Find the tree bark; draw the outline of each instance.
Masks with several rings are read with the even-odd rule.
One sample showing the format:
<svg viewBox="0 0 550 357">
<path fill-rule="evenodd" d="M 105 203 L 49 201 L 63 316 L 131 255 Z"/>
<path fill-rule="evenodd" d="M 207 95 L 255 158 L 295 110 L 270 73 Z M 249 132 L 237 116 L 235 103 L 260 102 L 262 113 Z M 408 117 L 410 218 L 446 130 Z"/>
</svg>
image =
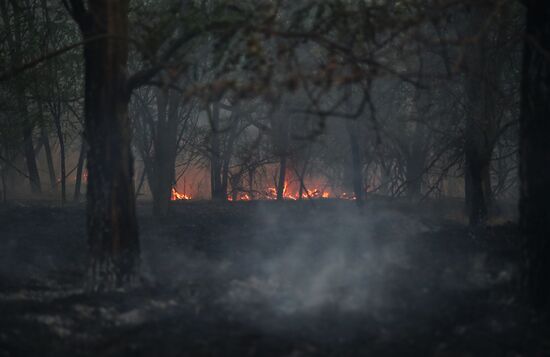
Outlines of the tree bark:
<svg viewBox="0 0 550 357">
<path fill-rule="evenodd" d="M 350 149 L 352 168 L 352 181 L 355 198 L 356 202 L 359 206 L 363 205 L 365 198 L 364 190 L 363 185 L 363 181 L 362 162 L 361 151 L 358 138 L 358 122 L 352 122 L 349 118 L 346 122 L 346 127 L 348 134 L 350 142 Z"/>
<path fill-rule="evenodd" d="M 33 124 L 29 122 L 28 118 L 25 118 L 24 128 L 23 129 L 24 151 L 25 158 L 30 185 L 32 193 L 41 193 L 41 186 L 40 179 L 36 162 L 36 158 L 33 143 Z M 27 114 L 26 109 L 21 109 L 26 117 Z"/>
<path fill-rule="evenodd" d="M 520 201 L 519 205 L 520 217 L 520 225 L 525 241 L 525 272 L 524 279 L 525 287 L 531 302 L 536 308 L 550 310 L 550 304 L 550 242 L 550 125 L 550 60 L 547 55 L 550 51 L 550 3 L 545 0 L 528 1 L 523 63 L 521 94 L 520 139 Z"/>
<path fill-rule="evenodd" d="M 469 35 L 474 42 L 467 49 L 466 94 L 470 111 L 467 116 L 465 138 L 465 192 L 466 208 L 469 218 L 470 227 L 484 226 L 488 217 L 489 209 L 492 200 L 491 191 L 490 163 L 495 142 L 494 138 L 496 134 L 494 86 L 496 86 L 497 69 L 490 57 L 489 45 L 490 45 L 487 22 L 491 15 L 492 9 L 484 4 L 474 8 L 471 15 L 470 31 Z"/>
<path fill-rule="evenodd" d="M 64 204 L 66 201 L 66 161 L 65 142 L 62 129 L 61 118 L 61 112 L 60 103 L 56 103 L 52 105 L 56 106 L 52 112 L 54 119 L 54 123 L 56 128 L 56 132 L 60 148 L 60 161 L 61 171 L 60 175 L 61 191 L 61 202 Z"/>
<path fill-rule="evenodd" d="M 53 162 L 53 156 L 52 158 L 51 148 L 47 131 L 42 122 L 41 127 L 41 140 L 45 150 L 46 161 L 47 163 L 50 182 L 50 188 L 52 192 L 55 192 L 57 187 L 55 170 Z"/>
<path fill-rule="evenodd" d="M 77 202 L 80 200 L 81 188 L 84 164 L 86 152 L 86 144 L 84 139 L 82 139 L 81 147 L 78 160 L 77 167 L 75 183 L 75 188 L 73 201 Z"/>
<path fill-rule="evenodd" d="M 34 125 L 33 121 L 29 119 L 27 102 L 25 92 L 25 85 L 21 79 L 16 79 L 14 84 L 17 101 L 17 108 L 22 120 L 22 127 L 23 149 L 31 191 L 33 193 L 41 193 L 40 179 L 36 162 L 36 157 L 33 142 L 33 133 Z M 23 43 L 22 35 L 24 23 L 21 19 L 21 15 L 22 7 L 12 2 L 14 19 L 13 24 L 13 31 L 7 33 L 6 38 L 8 45 L 9 59 L 11 68 L 15 68 L 21 64 L 23 56 L 21 47 Z M 8 26 L 11 22 L 6 1 L 0 1 L 0 10 L 4 24 Z"/>
<path fill-rule="evenodd" d="M 171 95 L 166 88 L 158 89 L 157 98 L 157 123 L 155 137 L 153 144 L 154 148 L 153 170 L 148 171 L 154 175 L 148 179 L 152 183 L 153 205 L 153 212 L 156 217 L 164 217 L 168 215 L 170 207 L 171 191 L 175 183 L 175 166 L 177 146 L 177 112 L 179 104 L 179 96 L 173 93 Z"/>
<path fill-rule="evenodd" d="M 211 195 L 213 200 L 223 201 L 227 199 L 226 195 L 223 191 L 222 184 L 222 163 L 221 154 L 220 131 L 220 112 L 218 104 L 213 104 L 211 112 L 211 129 L 210 146 L 211 158 L 210 162 L 211 166 Z"/>
<path fill-rule="evenodd" d="M 279 170 L 277 185 L 277 200 L 283 200 L 285 191 L 286 181 L 287 156 L 284 152 L 280 155 Z"/>
<path fill-rule="evenodd" d="M 133 177 L 133 161 L 131 151 L 131 133 L 128 115 L 128 106 L 130 94 L 127 81 L 128 37 L 128 0 L 113 1 L 89 0 L 87 10 L 81 0 L 71 0 L 73 16 L 78 23 L 85 41 L 84 50 L 85 74 L 85 138 L 88 144 L 87 161 L 88 178 L 87 195 L 87 224 L 90 259 L 89 269 L 92 289 L 97 290 L 110 289 L 121 286 L 133 281 L 137 273 L 139 262 L 139 244 L 135 205 L 135 197 Z"/>
</svg>

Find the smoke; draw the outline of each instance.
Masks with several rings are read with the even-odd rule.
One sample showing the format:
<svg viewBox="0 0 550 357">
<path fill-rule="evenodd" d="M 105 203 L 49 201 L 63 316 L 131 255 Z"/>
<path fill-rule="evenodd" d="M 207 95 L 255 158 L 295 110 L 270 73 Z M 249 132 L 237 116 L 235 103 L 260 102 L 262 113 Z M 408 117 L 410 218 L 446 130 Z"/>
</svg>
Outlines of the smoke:
<svg viewBox="0 0 550 357">
<path fill-rule="evenodd" d="M 260 209 L 257 214 L 258 225 L 263 228 L 257 232 L 254 241 L 264 254 L 260 259 L 245 259 L 245 263 L 250 269 L 248 276 L 230 281 L 228 292 L 222 298 L 223 302 L 244 311 L 253 306 L 261 306 L 279 314 L 291 314 L 317 311 L 327 307 L 346 312 L 363 310 L 370 305 L 379 309 L 385 300 L 383 288 L 384 277 L 388 268 L 408 269 L 410 262 L 405 249 L 404 239 L 426 230 L 422 224 L 397 212 L 380 213 L 371 209 L 362 212 L 350 205 L 339 204 L 330 209 L 313 208 L 306 215 L 296 211 L 288 213 L 281 210 Z"/>
</svg>

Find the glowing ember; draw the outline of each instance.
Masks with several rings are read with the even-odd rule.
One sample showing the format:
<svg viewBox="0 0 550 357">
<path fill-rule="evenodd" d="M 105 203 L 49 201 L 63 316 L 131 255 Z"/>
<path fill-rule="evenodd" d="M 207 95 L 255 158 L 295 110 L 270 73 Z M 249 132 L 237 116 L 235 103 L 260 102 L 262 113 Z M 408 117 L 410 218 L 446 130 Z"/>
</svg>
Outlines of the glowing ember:
<svg viewBox="0 0 550 357">
<path fill-rule="evenodd" d="M 340 199 L 351 200 L 356 200 L 355 194 L 350 194 L 345 192 L 343 193 L 339 196 Z"/>
<path fill-rule="evenodd" d="M 171 195 L 171 199 L 172 201 L 183 200 L 191 200 L 193 196 L 189 195 L 180 193 L 174 188 L 172 188 Z"/>
</svg>

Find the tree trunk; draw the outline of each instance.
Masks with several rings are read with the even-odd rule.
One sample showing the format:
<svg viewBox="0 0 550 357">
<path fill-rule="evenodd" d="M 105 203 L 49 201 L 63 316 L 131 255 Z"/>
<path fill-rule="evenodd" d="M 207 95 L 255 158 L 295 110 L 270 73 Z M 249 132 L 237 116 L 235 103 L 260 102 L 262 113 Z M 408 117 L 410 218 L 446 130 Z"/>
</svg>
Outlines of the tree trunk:
<svg viewBox="0 0 550 357">
<path fill-rule="evenodd" d="M 426 157 L 425 142 L 427 138 L 424 128 L 420 122 L 416 122 L 413 133 L 411 147 L 407 154 L 406 163 L 407 196 L 413 201 L 417 200 L 421 197 L 422 191 L 422 184 L 425 168 Z"/>
<path fill-rule="evenodd" d="M 285 191 L 286 181 L 287 156 L 287 155 L 283 153 L 280 157 L 279 172 L 277 186 L 277 200 L 283 200 Z"/>
<path fill-rule="evenodd" d="M 239 115 L 237 110 L 233 115 L 231 125 L 225 147 L 225 150 L 223 154 L 221 186 L 221 190 L 225 196 L 227 196 L 229 180 L 230 170 L 230 166 L 233 155 L 235 145 L 239 132 Z"/>
<path fill-rule="evenodd" d="M 253 168 L 249 168 L 248 171 L 248 188 L 250 199 L 254 199 L 255 198 L 254 187 L 254 183 L 255 169 Z"/>
<path fill-rule="evenodd" d="M 2 200 L 5 204 L 7 201 L 7 187 L 6 183 L 5 170 L 3 166 L 1 164 L 0 167 L 0 172 L 2 183 Z"/>
<path fill-rule="evenodd" d="M 171 191 L 175 183 L 175 165 L 177 146 L 177 122 L 178 95 L 169 93 L 167 89 L 163 88 L 158 90 L 157 97 L 157 118 L 156 135 L 153 143 L 154 147 L 154 151 L 153 168 L 152 173 L 154 177 L 149 177 L 149 182 L 152 183 L 153 205 L 153 212 L 156 217 L 164 217 L 168 215 L 170 207 Z"/>
<path fill-rule="evenodd" d="M 220 131 L 219 123 L 220 119 L 219 114 L 219 104 L 213 104 L 211 112 L 211 135 L 210 139 L 211 163 L 211 195 L 213 200 L 218 200 L 223 201 L 227 198 L 222 189 L 222 165 L 221 154 Z"/>
<path fill-rule="evenodd" d="M 50 188 L 52 192 L 55 192 L 57 187 L 55 170 L 53 162 L 53 156 L 52 158 L 51 148 L 47 131 L 43 123 L 41 125 L 41 140 L 45 150 L 46 161 L 47 163 L 50 182 Z"/>
<path fill-rule="evenodd" d="M 75 189 L 73 201 L 77 202 L 80 200 L 81 188 L 82 178 L 83 174 L 83 170 L 85 158 L 86 150 L 86 144 L 84 139 L 82 139 L 81 147 L 78 160 L 77 167 L 75 183 Z"/>
<path fill-rule="evenodd" d="M 466 94 L 470 111 L 467 116 L 465 146 L 465 189 L 466 209 L 468 213 L 470 226 L 483 226 L 486 222 L 491 202 L 490 163 L 494 146 L 496 132 L 495 123 L 495 95 L 493 87 L 496 86 L 497 69 L 489 55 L 489 38 L 487 26 L 487 20 L 491 14 L 491 8 L 482 5 L 475 7 L 471 15 L 470 36 L 476 39 L 472 45 L 468 47 L 466 83 Z"/>
<path fill-rule="evenodd" d="M 356 202 L 359 206 L 363 205 L 365 198 L 363 184 L 363 179 L 362 164 L 361 151 L 358 138 L 358 122 L 352 122 L 349 118 L 346 122 L 346 127 L 348 134 L 350 142 L 350 148 L 352 167 L 352 181 L 355 198 Z"/>
<path fill-rule="evenodd" d="M 141 195 L 141 191 L 143 187 L 144 182 L 145 182 L 146 171 L 144 168 L 140 176 L 136 190 L 136 199 Z"/>
<path fill-rule="evenodd" d="M 61 189 L 61 200 L 63 204 L 66 202 L 66 173 L 65 142 L 62 130 L 61 119 L 60 103 L 54 104 L 55 108 L 54 113 L 54 122 L 56 129 L 56 131 L 60 148 L 60 161 L 61 171 L 60 175 Z"/>
<path fill-rule="evenodd" d="M 23 150 L 26 163 L 30 186 L 32 193 L 40 193 L 41 189 L 40 180 L 36 162 L 36 157 L 33 142 L 33 133 L 34 123 L 29 119 L 25 89 L 25 84 L 19 77 L 14 84 L 18 113 L 21 117 L 22 126 Z M 12 22 L 10 18 L 14 18 L 12 30 L 4 36 L 8 44 L 9 59 L 11 68 L 15 68 L 23 63 L 22 48 L 23 41 L 22 38 L 24 22 L 21 20 L 22 16 L 22 7 L 13 2 L 13 16 L 9 16 L 7 2 L 0 0 L 0 10 L 4 25 L 9 27 Z"/>
<path fill-rule="evenodd" d="M 36 162 L 36 158 L 33 143 L 33 127 L 32 123 L 28 122 L 28 119 L 26 118 L 23 130 L 24 148 L 24 152 L 28 175 L 31 189 L 32 193 L 41 193 L 41 188 L 40 179 Z M 26 116 L 26 108 L 24 111 Z"/>
<path fill-rule="evenodd" d="M 525 241 L 525 257 L 526 269 L 524 279 L 526 290 L 533 305 L 540 309 L 550 309 L 550 246 L 550 139 L 550 62 L 547 55 L 550 50 L 550 2 L 543 0 L 528 1 L 521 93 L 522 97 L 520 123 L 520 201 L 519 205 L 520 215 L 520 225 Z"/>
<path fill-rule="evenodd" d="M 287 164 L 289 152 L 289 136 L 290 118 L 287 112 L 280 111 L 278 114 L 271 117 L 272 134 L 272 138 L 275 150 L 275 155 L 279 157 L 279 171 L 276 192 L 277 200 L 283 200 L 285 191 Z"/>
<path fill-rule="evenodd" d="M 84 49 L 85 71 L 85 137 L 88 145 L 87 162 L 88 179 L 87 194 L 87 224 L 90 259 L 90 268 L 91 288 L 95 290 L 111 289 L 131 282 L 136 275 L 139 263 L 139 245 L 135 206 L 135 197 L 133 177 L 133 163 L 131 151 L 131 133 L 128 115 L 129 92 L 127 84 L 128 34 L 128 0 L 110 1 L 88 0 L 88 10 L 85 10 L 83 3 L 75 0 L 73 4 L 73 14 L 80 26 L 85 42 Z"/>
</svg>

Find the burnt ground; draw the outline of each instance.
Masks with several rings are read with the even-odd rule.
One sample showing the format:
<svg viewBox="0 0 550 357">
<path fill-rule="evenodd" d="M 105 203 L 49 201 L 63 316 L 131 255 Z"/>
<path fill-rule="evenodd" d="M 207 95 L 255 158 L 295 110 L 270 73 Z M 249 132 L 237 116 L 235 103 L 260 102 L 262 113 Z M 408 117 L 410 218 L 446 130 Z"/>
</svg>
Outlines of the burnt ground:
<svg viewBox="0 0 550 357">
<path fill-rule="evenodd" d="M 91 293 L 84 290 L 86 251 L 84 206 L 55 207 L 42 203 L 15 203 L 0 207 L 0 356 L 234 356 L 550 356 L 550 331 L 539 317 L 523 307 L 516 296 L 519 249 L 515 225 L 506 222 L 472 234 L 463 224 L 448 218 L 454 215 L 447 206 L 410 206 L 389 202 L 371 202 L 359 213 L 352 202 L 326 201 L 305 202 L 249 202 L 221 204 L 202 202 L 175 204 L 173 215 L 164 221 L 153 220 L 147 203 L 139 206 L 143 262 L 143 282 L 139 287 L 108 293 Z"/>
</svg>

